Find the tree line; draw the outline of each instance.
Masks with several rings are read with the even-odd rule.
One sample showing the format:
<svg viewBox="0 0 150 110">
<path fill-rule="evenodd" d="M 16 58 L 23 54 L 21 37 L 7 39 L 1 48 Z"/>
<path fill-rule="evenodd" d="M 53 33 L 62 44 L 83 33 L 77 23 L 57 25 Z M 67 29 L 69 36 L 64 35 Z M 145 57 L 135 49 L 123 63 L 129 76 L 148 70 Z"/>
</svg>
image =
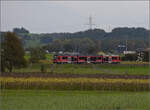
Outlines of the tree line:
<svg viewBox="0 0 150 110">
<path fill-rule="evenodd" d="M 75 39 L 67 39 L 59 40 L 55 40 L 51 43 L 45 46 L 44 47 L 45 50 L 49 50 L 49 52 L 57 52 L 61 51 L 66 52 L 78 52 L 82 54 L 95 54 L 100 51 L 101 46 L 101 42 L 99 41 L 93 40 L 89 38 L 79 38 Z"/>
<path fill-rule="evenodd" d="M 119 28 L 115 28 L 110 32 L 106 32 L 102 29 L 96 29 L 88 30 L 72 33 L 48 33 L 34 34 L 30 33 L 27 29 L 21 27 L 19 32 L 19 28 L 15 28 L 14 31 L 18 37 L 19 36 L 21 40 L 22 38 L 22 43 L 24 47 L 25 48 L 36 47 L 48 45 L 51 47 L 57 45 L 54 43 L 61 41 L 62 41 L 61 45 L 62 45 L 66 45 L 62 47 L 67 47 L 63 50 L 72 51 L 72 48 L 68 49 L 70 50 L 67 49 L 69 45 L 71 45 L 66 42 L 76 42 L 77 45 L 78 43 L 78 42 L 82 40 L 85 41 L 86 38 L 87 42 L 92 42 L 97 43 L 95 41 L 101 42 L 101 47 L 100 45 L 101 50 L 106 52 L 116 50 L 118 45 L 126 45 L 126 40 L 128 43 L 128 49 L 131 50 L 135 50 L 138 48 L 148 48 L 149 46 L 149 44 L 150 30 L 148 30 L 144 28 L 139 27 L 135 28 L 121 27 L 117 27 Z M 57 47 L 56 50 L 53 48 L 54 51 L 57 51 L 58 49 Z M 74 44 L 72 44 L 71 47 L 74 47 Z M 80 45 L 82 43 L 81 41 Z M 94 44 L 96 45 L 98 44 Z M 66 46 L 67 44 L 68 46 Z M 65 44 L 64 43 L 65 41 Z"/>
</svg>

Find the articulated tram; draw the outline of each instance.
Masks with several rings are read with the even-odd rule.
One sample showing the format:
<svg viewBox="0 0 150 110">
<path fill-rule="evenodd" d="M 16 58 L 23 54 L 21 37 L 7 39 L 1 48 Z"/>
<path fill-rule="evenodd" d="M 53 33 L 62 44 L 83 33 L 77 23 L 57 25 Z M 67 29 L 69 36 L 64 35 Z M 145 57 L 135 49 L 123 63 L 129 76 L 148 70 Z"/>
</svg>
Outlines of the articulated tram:
<svg viewBox="0 0 150 110">
<path fill-rule="evenodd" d="M 90 63 L 97 64 L 106 63 L 110 63 L 115 64 L 120 63 L 120 56 L 116 55 L 114 55 L 108 56 L 110 55 L 105 56 L 101 55 L 99 56 L 93 55 L 95 56 L 91 55 L 54 55 L 53 62 L 53 63 L 60 64 L 70 64 L 68 63 L 73 64 L 83 64 Z"/>
</svg>

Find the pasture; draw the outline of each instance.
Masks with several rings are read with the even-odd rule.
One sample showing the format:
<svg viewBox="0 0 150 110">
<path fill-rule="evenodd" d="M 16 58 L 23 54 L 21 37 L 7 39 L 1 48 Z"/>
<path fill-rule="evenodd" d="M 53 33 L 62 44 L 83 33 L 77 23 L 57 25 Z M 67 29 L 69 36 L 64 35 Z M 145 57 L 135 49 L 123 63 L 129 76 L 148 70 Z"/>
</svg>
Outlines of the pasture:
<svg viewBox="0 0 150 110">
<path fill-rule="evenodd" d="M 150 104 L 149 106 L 150 99 L 149 97 L 150 93 L 148 92 L 112 92 L 114 91 L 109 92 L 103 91 L 104 92 L 96 91 L 59 91 L 39 90 L 1 90 L 1 94 L 0 95 L 2 100 L 1 107 L 2 110 L 149 110 L 150 108 Z"/>
<path fill-rule="evenodd" d="M 123 74 L 128 75 L 126 74 L 133 75 L 149 75 L 149 65 L 143 65 L 125 64 L 47 64 L 40 63 L 36 64 L 28 65 L 28 67 L 19 69 L 14 69 L 13 72 L 41 72 L 41 65 L 44 65 L 44 72 L 46 72 L 55 74 L 64 74 L 68 73 L 73 74 Z M 46 62 L 48 63 L 48 61 Z"/>
</svg>

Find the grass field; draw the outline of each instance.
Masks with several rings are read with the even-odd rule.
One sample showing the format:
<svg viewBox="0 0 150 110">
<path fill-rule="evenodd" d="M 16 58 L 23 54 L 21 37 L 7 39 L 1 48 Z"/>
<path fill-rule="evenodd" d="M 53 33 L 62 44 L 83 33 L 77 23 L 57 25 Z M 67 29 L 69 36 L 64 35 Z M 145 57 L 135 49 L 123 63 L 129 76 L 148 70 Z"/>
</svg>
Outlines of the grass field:
<svg viewBox="0 0 150 110">
<path fill-rule="evenodd" d="M 94 91 L 56 91 L 40 90 L 34 91 L 36 90 L 2 90 L 0 95 L 2 100 L 1 105 L 1 109 L 4 110 L 150 110 L 150 106 L 149 103 L 150 101 L 149 92 L 110 92 L 102 91 L 104 92 Z"/>
<path fill-rule="evenodd" d="M 51 72 L 59 74 L 64 73 L 81 74 L 127 74 L 136 75 L 134 74 L 141 75 L 149 75 L 149 72 L 150 70 L 148 65 L 143 66 L 137 65 L 121 65 L 113 64 L 115 65 L 99 64 L 96 65 L 92 64 L 85 65 L 69 64 L 56 65 L 48 64 L 44 64 L 45 70 L 45 72 Z M 41 65 L 40 63 L 38 64 L 34 64 L 30 65 L 26 68 L 18 69 L 14 69 L 13 72 L 41 72 Z M 47 63 L 49 63 L 48 61 Z"/>
<path fill-rule="evenodd" d="M 53 58 L 53 54 L 45 54 L 46 59 L 44 60 L 50 60 L 50 62 Z M 24 57 L 28 62 L 31 57 L 29 53 L 25 53 Z"/>
</svg>

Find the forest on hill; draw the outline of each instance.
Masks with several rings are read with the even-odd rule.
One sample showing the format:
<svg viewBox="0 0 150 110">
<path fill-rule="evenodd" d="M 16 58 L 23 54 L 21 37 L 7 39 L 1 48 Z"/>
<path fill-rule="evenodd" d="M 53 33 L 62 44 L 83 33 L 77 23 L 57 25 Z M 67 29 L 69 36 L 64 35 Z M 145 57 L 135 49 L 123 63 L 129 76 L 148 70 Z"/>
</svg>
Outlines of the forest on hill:
<svg viewBox="0 0 150 110">
<path fill-rule="evenodd" d="M 48 50 L 51 51 L 66 51 L 73 52 L 90 53 L 95 53 L 99 51 L 103 51 L 105 52 L 112 51 L 116 51 L 119 44 L 120 45 L 126 45 L 126 41 L 127 42 L 128 50 L 135 50 L 138 48 L 148 48 L 149 46 L 149 44 L 150 30 L 140 27 L 134 28 L 136 27 L 131 28 L 127 27 L 117 27 L 119 28 L 115 28 L 110 32 L 105 32 L 105 30 L 101 29 L 96 29 L 88 30 L 72 33 L 40 33 L 42 34 L 30 33 L 31 32 L 24 28 L 14 28 L 13 30 L 16 34 L 22 41 L 22 43 L 25 49 L 30 48 L 43 47 Z M 2 37 L 3 36 L 5 32 L 1 32 Z"/>
</svg>

